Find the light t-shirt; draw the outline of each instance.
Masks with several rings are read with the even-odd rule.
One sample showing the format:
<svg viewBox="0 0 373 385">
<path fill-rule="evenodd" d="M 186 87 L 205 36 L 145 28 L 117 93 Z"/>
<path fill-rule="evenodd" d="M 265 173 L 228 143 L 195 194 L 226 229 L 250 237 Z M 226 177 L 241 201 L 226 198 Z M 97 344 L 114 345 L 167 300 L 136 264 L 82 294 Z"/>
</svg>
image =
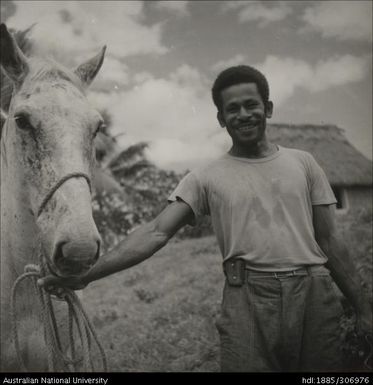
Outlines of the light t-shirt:
<svg viewBox="0 0 373 385">
<path fill-rule="evenodd" d="M 265 271 L 284 271 L 311 265 L 324 264 L 327 258 L 315 240 L 312 218 L 312 205 L 335 204 L 336 200 L 325 174 L 310 153 L 278 146 L 278 151 L 268 157 L 257 159 L 238 158 L 227 154 L 205 166 L 192 171 L 184 177 L 169 198 L 169 202 L 180 199 L 187 203 L 193 211 L 196 219 L 209 214 L 224 261 L 230 258 L 243 258 L 251 269 Z"/>
</svg>

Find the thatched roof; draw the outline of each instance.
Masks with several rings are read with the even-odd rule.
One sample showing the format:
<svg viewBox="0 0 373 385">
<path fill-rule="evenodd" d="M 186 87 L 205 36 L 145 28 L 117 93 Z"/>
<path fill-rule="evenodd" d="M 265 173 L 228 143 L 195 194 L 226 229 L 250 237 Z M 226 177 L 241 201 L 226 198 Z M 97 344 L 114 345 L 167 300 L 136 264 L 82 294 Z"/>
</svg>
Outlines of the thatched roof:
<svg viewBox="0 0 373 385">
<path fill-rule="evenodd" d="M 372 162 L 364 156 L 348 142 L 342 129 L 332 125 L 302 125 L 280 124 L 269 124 L 267 128 L 268 138 L 272 141 L 285 147 L 294 148 L 310 152 L 327 174 L 329 180 L 332 185 L 347 186 L 372 186 Z"/>
</svg>

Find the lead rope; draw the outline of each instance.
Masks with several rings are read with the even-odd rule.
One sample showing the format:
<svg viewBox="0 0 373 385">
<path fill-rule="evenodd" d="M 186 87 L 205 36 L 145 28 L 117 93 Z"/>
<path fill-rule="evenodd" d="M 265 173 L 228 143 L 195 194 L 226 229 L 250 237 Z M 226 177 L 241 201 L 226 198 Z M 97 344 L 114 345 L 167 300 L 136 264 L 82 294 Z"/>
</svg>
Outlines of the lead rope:
<svg viewBox="0 0 373 385">
<path fill-rule="evenodd" d="M 11 302 L 12 330 L 17 357 L 20 365 L 23 371 L 28 371 L 26 366 L 22 357 L 19 340 L 18 323 L 16 308 L 16 298 L 17 290 L 21 282 L 27 279 L 31 278 L 36 289 L 41 306 L 45 340 L 47 352 L 48 371 L 53 372 L 57 371 L 56 361 L 63 363 L 64 371 L 78 371 L 80 362 L 82 362 L 82 371 L 88 372 L 95 371 L 92 356 L 92 345 L 91 340 L 93 339 L 97 346 L 102 363 L 102 367 L 103 371 L 107 372 L 107 361 L 105 353 L 92 324 L 89 319 L 79 299 L 73 290 L 62 288 L 59 297 L 64 299 L 67 303 L 69 320 L 68 325 L 69 338 L 71 353 L 71 357 L 63 353 L 51 296 L 46 290 L 37 285 L 37 279 L 44 276 L 44 268 L 37 265 L 31 264 L 25 267 L 25 271 L 14 283 L 11 293 Z M 76 328 L 79 337 L 82 350 L 82 356 L 78 357 L 76 342 L 74 336 L 74 327 Z"/>
</svg>

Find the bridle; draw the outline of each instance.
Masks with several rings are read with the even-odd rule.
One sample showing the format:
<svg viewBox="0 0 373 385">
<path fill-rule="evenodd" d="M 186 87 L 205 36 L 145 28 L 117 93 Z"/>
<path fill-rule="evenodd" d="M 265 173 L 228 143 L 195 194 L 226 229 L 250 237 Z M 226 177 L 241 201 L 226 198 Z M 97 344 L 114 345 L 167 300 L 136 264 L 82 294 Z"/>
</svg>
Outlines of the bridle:
<svg viewBox="0 0 373 385">
<path fill-rule="evenodd" d="M 57 190 L 69 179 L 83 177 L 87 182 L 91 193 L 92 190 L 90 177 L 86 174 L 82 172 L 73 172 L 66 175 L 59 180 L 48 192 L 42 201 L 36 214 L 37 219 L 41 214 L 47 204 Z"/>
</svg>

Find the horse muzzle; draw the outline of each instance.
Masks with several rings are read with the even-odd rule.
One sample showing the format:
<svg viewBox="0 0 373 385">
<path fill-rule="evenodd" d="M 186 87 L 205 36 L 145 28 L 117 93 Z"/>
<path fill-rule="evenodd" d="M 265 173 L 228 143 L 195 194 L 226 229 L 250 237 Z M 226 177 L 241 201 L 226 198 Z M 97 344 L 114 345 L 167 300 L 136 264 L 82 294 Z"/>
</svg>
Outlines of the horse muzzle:
<svg viewBox="0 0 373 385">
<path fill-rule="evenodd" d="M 88 240 L 75 241 L 60 241 L 56 246 L 51 261 L 53 266 L 53 270 L 59 277 L 72 277 L 84 275 L 98 260 L 100 252 L 100 238 Z"/>
<path fill-rule="evenodd" d="M 92 216 L 91 199 L 91 184 L 89 176 L 82 172 L 72 172 L 67 174 L 56 182 L 46 194 L 39 207 L 37 213 L 37 217 L 45 235 L 45 254 L 49 256 L 48 261 L 49 268 L 54 274 L 65 278 L 84 275 L 95 264 L 99 257 L 101 240 Z M 55 204 L 53 207 L 54 214 L 43 218 L 43 214 L 53 197 Z"/>
</svg>

